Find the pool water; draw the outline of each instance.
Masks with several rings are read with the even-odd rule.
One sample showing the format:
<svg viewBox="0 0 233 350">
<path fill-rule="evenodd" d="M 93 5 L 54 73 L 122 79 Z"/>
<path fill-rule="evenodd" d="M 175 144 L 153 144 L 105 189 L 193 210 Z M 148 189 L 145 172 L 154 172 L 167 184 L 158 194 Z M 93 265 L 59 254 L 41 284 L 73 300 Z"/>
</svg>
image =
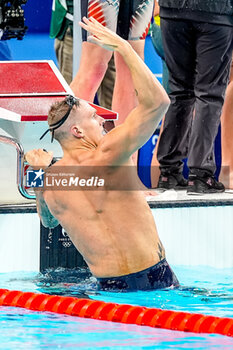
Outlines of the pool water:
<svg viewBox="0 0 233 350">
<path fill-rule="evenodd" d="M 4 307 L 0 309 L 0 349 L 8 350 L 31 349 L 109 349 L 166 349 L 218 349 L 233 349 L 233 339 L 218 335 L 211 335 L 177 332 L 133 325 L 126 325 L 118 323 L 99 321 L 49 313 L 31 312 L 27 310 Z"/>
<path fill-rule="evenodd" d="M 33 312 L 23 309 L 8 307 L 0 307 L 0 349 L 95 349 L 110 349 L 114 348 L 123 349 L 217 349 L 233 349 L 233 338 L 212 334 L 197 334 L 171 331 L 155 328 L 121 324 L 48 313 Z M 178 266 L 173 268 L 181 283 L 181 288 L 174 290 L 166 290 L 142 292 L 118 293 L 97 291 L 95 279 L 87 274 L 84 270 L 68 272 L 61 269 L 49 272 L 44 276 L 34 272 L 28 272 L 0 274 L 0 288 L 72 296 L 83 297 L 110 302 L 123 303 L 181 311 L 195 312 L 222 317 L 233 317 L 233 269 L 217 269 L 206 267 L 184 267 Z"/>
</svg>

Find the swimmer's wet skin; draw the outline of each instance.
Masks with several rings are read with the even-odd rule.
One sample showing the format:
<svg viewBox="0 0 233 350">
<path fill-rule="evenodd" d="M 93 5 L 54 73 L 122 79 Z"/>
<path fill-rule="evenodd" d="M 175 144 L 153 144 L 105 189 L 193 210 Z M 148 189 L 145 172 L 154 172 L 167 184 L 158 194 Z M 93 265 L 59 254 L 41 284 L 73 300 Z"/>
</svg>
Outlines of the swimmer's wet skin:
<svg viewBox="0 0 233 350">
<path fill-rule="evenodd" d="M 138 191 L 132 191 L 108 190 L 107 186 L 98 191 L 68 191 L 36 190 L 37 202 L 37 209 L 44 226 L 53 228 L 60 223 L 86 261 L 93 275 L 98 279 L 101 288 L 111 290 L 121 289 L 128 290 L 147 290 L 178 286 L 178 281 L 165 259 L 165 251 L 159 238 L 153 216 L 142 192 Z M 138 100 L 138 106 L 130 112 L 124 123 L 113 129 L 108 134 L 103 135 L 103 119 L 97 115 L 95 109 L 83 100 L 79 100 L 70 108 L 66 100 L 56 103 L 51 107 L 48 118 L 49 127 L 54 137 L 60 144 L 64 152 L 63 157 L 49 169 L 64 166 L 80 166 L 80 176 L 87 176 L 87 169 L 95 167 L 108 167 L 115 168 L 110 173 L 104 174 L 106 182 L 120 183 L 125 180 L 121 176 L 123 167 L 133 165 L 131 158 L 132 154 L 147 142 L 169 106 L 169 99 L 165 91 L 148 68 L 132 48 L 129 43 L 93 19 L 87 20 L 85 17 L 80 25 L 92 35 L 91 40 L 97 44 L 121 54 L 131 73 Z M 29 151 L 26 155 L 27 162 L 34 168 L 41 166 L 47 167 L 51 162 L 53 155 L 40 149 Z M 132 183 L 137 182 L 138 178 L 136 173 L 131 177 Z M 53 125 L 60 126 L 54 130 Z M 65 117 L 70 109 L 69 117 Z"/>
</svg>

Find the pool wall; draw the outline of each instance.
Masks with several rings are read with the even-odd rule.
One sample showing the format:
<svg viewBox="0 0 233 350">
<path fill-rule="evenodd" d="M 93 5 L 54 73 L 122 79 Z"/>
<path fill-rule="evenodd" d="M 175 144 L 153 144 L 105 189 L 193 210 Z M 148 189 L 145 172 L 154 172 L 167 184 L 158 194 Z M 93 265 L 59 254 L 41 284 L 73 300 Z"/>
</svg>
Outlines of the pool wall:
<svg viewBox="0 0 233 350">
<path fill-rule="evenodd" d="M 185 265 L 189 266 L 200 265 L 206 265 L 218 268 L 229 268 L 233 267 L 233 206 L 209 206 L 205 207 L 193 207 L 152 209 L 153 215 L 155 219 L 160 237 L 165 247 L 167 258 L 170 263 L 176 265 Z"/>
<path fill-rule="evenodd" d="M 198 265 L 209 266 L 217 268 L 233 268 L 233 206 L 214 206 L 200 207 L 161 208 L 155 208 L 151 209 L 157 226 L 160 237 L 165 247 L 166 251 L 167 259 L 171 265 L 180 265 L 193 266 Z M 0 208 L 0 272 L 23 271 L 39 271 L 40 251 L 40 222 L 34 208 L 34 212 L 25 212 L 25 209 L 21 209 L 21 212 L 7 213 L 6 209 Z"/>
</svg>

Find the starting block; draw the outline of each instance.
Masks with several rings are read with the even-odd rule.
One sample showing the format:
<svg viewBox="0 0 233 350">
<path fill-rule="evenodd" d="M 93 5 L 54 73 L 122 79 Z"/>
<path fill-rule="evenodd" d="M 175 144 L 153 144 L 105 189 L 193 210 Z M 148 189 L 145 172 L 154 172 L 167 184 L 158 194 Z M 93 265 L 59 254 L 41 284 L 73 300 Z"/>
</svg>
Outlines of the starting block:
<svg viewBox="0 0 233 350">
<path fill-rule="evenodd" d="M 16 113 L 15 118 L 12 114 L 7 117 L 7 113 L 0 113 L 0 118 L 16 121 L 46 121 L 47 117 L 48 111 L 52 103 L 63 100 L 68 94 L 74 95 L 72 91 L 58 70 L 53 61 L 0 61 L 0 74 L 1 78 L 0 87 L 0 107 L 11 112 Z M 97 114 L 107 120 L 116 120 L 118 117 L 117 113 L 94 104 L 90 103 L 97 110 Z"/>
<path fill-rule="evenodd" d="M 53 61 L 0 61 L 0 73 L 1 77 L 0 86 L 0 135 L 13 138 L 21 144 L 25 152 L 34 148 L 43 148 L 53 151 L 55 156 L 62 156 L 62 150 L 57 142 L 51 145 L 49 134 L 40 142 L 39 138 L 47 128 L 47 117 L 50 107 L 54 102 L 63 100 L 68 95 L 73 95 L 73 93 L 56 66 Z M 8 204 L 29 203 L 18 192 L 16 180 L 16 166 L 17 162 L 15 149 L 8 145 L 0 143 L 0 155 L 1 159 L 0 170 L 0 204 Z M 94 104 L 90 103 L 96 110 L 98 114 L 106 120 L 116 120 L 118 117 L 117 113 Z"/>
</svg>

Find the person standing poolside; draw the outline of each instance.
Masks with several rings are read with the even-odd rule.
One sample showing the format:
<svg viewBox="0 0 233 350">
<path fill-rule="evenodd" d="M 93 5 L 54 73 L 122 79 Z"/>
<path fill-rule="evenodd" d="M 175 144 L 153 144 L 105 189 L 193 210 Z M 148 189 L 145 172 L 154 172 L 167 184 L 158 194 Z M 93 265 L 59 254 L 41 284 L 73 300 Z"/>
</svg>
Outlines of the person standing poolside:
<svg viewBox="0 0 233 350">
<path fill-rule="evenodd" d="M 143 60 L 144 58 L 144 52 L 145 38 L 148 32 L 153 11 L 154 0 L 132 0 L 128 1 L 124 0 L 82 0 L 81 5 L 81 15 L 94 18 L 100 23 L 120 35 L 123 39 L 128 40 L 131 45 Z M 87 40 L 87 33 L 83 30 L 83 40 L 80 67 L 70 86 L 76 96 L 86 100 L 92 102 L 100 84 L 104 77 L 110 60 L 112 56 L 112 52 L 105 50 L 101 47 L 95 45 Z M 127 66 L 119 53 L 115 51 L 114 56 L 116 71 L 116 79 L 113 94 L 112 109 L 119 113 L 119 119 L 113 123 L 117 125 L 122 123 L 128 114 L 137 104 L 137 97 L 135 93 L 131 75 Z"/>
<path fill-rule="evenodd" d="M 73 6 L 73 0 L 54 0 L 53 2 L 51 22 L 50 29 L 50 37 L 55 39 L 55 51 L 59 66 L 60 71 L 63 76 L 69 85 L 71 83 L 73 75 Z M 101 83 L 97 92 L 98 100 L 99 104 L 106 108 L 111 109 L 112 103 L 112 97 L 114 88 L 115 78 L 115 70 L 114 57 L 112 57 L 108 63 L 108 67 L 106 71 L 105 75 Z"/>
<path fill-rule="evenodd" d="M 108 168 L 104 175 L 105 187 L 100 190 L 82 191 L 54 191 L 48 190 L 36 192 L 38 209 L 43 225 L 47 227 L 54 227 L 60 223 L 84 258 L 93 274 L 97 278 L 100 288 L 104 290 L 146 290 L 178 286 L 178 280 L 166 261 L 164 248 L 159 238 L 154 220 L 150 209 L 144 197 L 143 192 L 127 190 L 128 184 L 124 190 L 117 190 L 122 182 L 133 184 L 138 182 L 137 172 L 132 165 L 131 155 L 137 150 L 151 137 L 155 125 L 157 125 L 168 108 L 169 99 L 164 89 L 144 63 L 128 43 L 113 32 L 99 24 L 96 20 L 84 18 L 81 26 L 92 34 L 91 40 L 109 50 L 113 50 L 122 56 L 130 70 L 138 98 L 138 106 L 129 114 L 124 123 L 103 136 L 103 119 L 97 115 L 95 109 L 86 102 L 73 97 L 69 97 L 63 101 L 55 104 L 51 107 L 48 118 L 49 129 L 54 137 L 62 146 L 64 153 L 63 158 L 53 165 L 50 169 L 57 169 L 68 165 L 79 166 L 80 172 L 80 177 L 92 174 L 99 169 Z M 26 159 L 32 167 L 49 166 L 53 155 L 40 149 L 29 151 L 26 155 Z M 129 174 L 128 181 L 125 175 Z"/>
<path fill-rule="evenodd" d="M 224 191 L 224 185 L 216 180 L 214 176 L 216 168 L 214 150 L 214 142 L 218 131 L 224 98 L 229 76 L 233 45 L 233 0 L 216 0 L 208 1 L 186 0 L 159 0 L 161 23 L 161 28 L 165 58 L 169 71 L 169 96 L 171 100 L 171 104 L 165 117 L 164 126 L 159 142 L 157 155 L 161 172 L 157 187 L 162 190 L 171 189 L 187 189 L 188 194 L 218 193 Z M 184 158 L 188 158 L 189 176 L 188 182 L 182 177 L 183 163 Z"/>
<path fill-rule="evenodd" d="M 226 90 L 226 94 L 222 112 L 221 121 L 221 133 L 222 159 L 221 166 L 220 179 L 227 189 L 233 190 L 233 139 L 232 135 L 233 131 L 233 56 L 232 59 L 230 77 L 229 83 Z"/>
</svg>

